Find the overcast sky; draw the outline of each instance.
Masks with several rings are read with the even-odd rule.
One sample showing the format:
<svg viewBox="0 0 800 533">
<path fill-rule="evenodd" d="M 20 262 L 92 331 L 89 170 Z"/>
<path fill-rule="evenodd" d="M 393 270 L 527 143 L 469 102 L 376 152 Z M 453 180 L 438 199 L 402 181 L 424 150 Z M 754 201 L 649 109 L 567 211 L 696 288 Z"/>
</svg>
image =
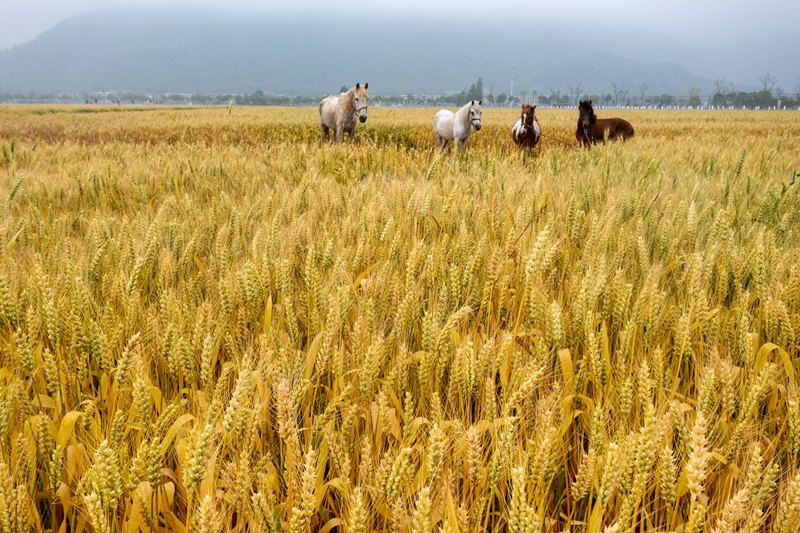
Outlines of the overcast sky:
<svg viewBox="0 0 800 533">
<path fill-rule="evenodd" d="M 359 24 L 369 24 L 371 20 L 398 15 L 410 18 L 468 19 L 474 21 L 472 32 L 465 35 L 465 39 L 479 38 L 480 23 L 490 19 L 518 24 L 530 21 L 531 32 L 549 21 L 559 21 L 587 28 L 587 47 L 615 28 L 630 28 L 640 35 L 652 32 L 671 37 L 676 43 L 675 50 L 654 50 L 645 43 L 632 43 L 628 54 L 632 59 L 681 62 L 699 75 L 712 79 L 724 77 L 738 81 L 753 80 L 755 72 L 771 70 L 786 90 L 792 90 L 800 80 L 800 47 L 797 28 L 800 23 L 800 0 L 602 0 L 574 0 L 566 2 L 515 0 L 199 0 L 192 2 L 184 0 L 19 0 L 5 2 L 0 19 L 0 50 L 29 41 L 64 19 L 98 8 L 137 6 L 146 7 L 174 5 L 213 8 L 232 13 L 253 10 L 288 13 L 336 14 L 354 19 L 350 31 L 357 32 Z M 603 30 L 592 32 L 592 24 Z M 739 64 L 744 71 L 738 76 Z"/>
</svg>

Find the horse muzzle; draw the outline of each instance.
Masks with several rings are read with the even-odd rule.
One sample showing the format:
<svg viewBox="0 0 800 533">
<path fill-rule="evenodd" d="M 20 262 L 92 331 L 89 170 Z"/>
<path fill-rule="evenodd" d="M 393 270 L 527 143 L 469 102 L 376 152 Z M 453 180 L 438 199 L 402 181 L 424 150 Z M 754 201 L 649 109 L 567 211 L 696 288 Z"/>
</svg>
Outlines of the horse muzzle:
<svg viewBox="0 0 800 533">
<path fill-rule="evenodd" d="M 481 128 L 481 124 L 479 123 L 475 123 L 477 124 L 473 124 L 474 127 L 476 131 L 479 131 Z"/>
<path fill-rule="evenodd" d="M 367 116 L 365 115 L 361 115 L 360 117 L 359 115 L 359 120 L 361 123 L 365 123 L 367 120 Z"/>
</svg>

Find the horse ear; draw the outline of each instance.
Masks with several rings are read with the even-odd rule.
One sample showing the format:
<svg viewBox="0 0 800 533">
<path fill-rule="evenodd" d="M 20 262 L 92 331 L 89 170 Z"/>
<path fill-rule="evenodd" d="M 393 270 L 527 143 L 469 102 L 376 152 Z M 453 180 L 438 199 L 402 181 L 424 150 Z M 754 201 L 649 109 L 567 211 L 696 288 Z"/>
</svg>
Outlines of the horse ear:
<svg viewBox="0 0 800 533">
<path fill-rule="evenodd" d="M 532 110 L 535 110 L 537 106 L 538 105 L 533 105 Z"/>
<path fill-rule="evenodd" d="M 471 105 L 475 106 L 473 105 L 475 105 L 475 101 L 473 99 L 471 102 Z"/>
<path fill-rule="evenodd" d="M 368 89 L 368 82 L 365 82 L 364 89 Z"/>
<path fill-rule="evenodd" d="M 588 103 L 590 105 L 592 105 L 592 100 L 589 100 Z"/>
<path fill-rule="evenodd" d="M 360 89 L 360 82 L 357 82 L 356 87 L 355 86 L 356 90 L 358 90 Z"/>
<path fill-rule="evenodd" d="M 579 105 L 583 105 L 585 103 L 581 100 L 579 100 Z"/>
<path fill-rule="evenodd" d="M 478 105 L 482 105 L 482 100 L 479 100 L 478 103 Z"/>
</svg>

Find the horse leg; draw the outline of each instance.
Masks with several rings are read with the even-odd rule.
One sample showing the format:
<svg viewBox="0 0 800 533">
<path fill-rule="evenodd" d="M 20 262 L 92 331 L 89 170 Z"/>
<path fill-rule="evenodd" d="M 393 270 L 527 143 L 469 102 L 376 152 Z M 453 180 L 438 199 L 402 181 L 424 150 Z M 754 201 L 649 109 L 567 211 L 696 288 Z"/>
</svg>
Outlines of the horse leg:
<svg viewBox="0 0 800 533">
<path fill-rule="evenodd" d="M 343 127 L 337 123 L 335 131 L 335 143 L 338 143 L 342 142 L 343 138 Z"/>
<path fill-rule="evenodd" d="M 320 127 L 322 139 L 322 142 L 326 142 L 329 140 L 330 136 L 330 129 L 326 126 L 321 124 Z"/>
</svg>

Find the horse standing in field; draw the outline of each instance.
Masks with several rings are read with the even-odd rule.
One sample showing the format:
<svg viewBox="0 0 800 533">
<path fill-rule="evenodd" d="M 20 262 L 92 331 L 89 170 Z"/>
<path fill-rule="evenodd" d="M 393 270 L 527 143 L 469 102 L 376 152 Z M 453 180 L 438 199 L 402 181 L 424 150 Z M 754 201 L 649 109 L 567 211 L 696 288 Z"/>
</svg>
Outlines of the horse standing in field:
<svg viewBox="0 0 800 533">
<path fill-rule="evenodd" d="M 579 118 L 576 131 L 576 138 L 582 145 L 587 146 L 594 143 L 605 141 L 606 135 L 609 140 L 617 138 L 624 140 L 628 139 L 634 135 L 634 130 L 631 124 L 627 121 L 621 118 L 598 119 L 595 114 L 592 105 L 592 100 L 580 101 L 579 106 Z"/>
<path fill-rule="evenodd" d="M 511 130 L 513 140 L 517 144 L 529 148 L 534 148 L 541 138 L 541 128 L 535 116 L 536 105 L 523 104 L 520 118 L 518 118 Z"/>
<path fill-rule="evenodd" d="M 451 111 L 443 109 L 437 112 L 433 119 L 433 129 L 439 146 L 443 152 L 450 141 L 454 141 L 455 145 L 463 152 L 473 127 L 478 132 L 481 128 L 481 101 L 472 100 L 454 113 Z"/>
<path fill-rule="evenodd" d="M 329 96 L 323 99 L 319 105 L 320 123 L 320 129 L 323 142 L 331 140 L 331 129 L 334 133 L 333 142 L 341 142 L 346 131 L 348 135 L 348 142 L 352 142 L 356 127 L 356 116 L 362 124 L 367 121 L 368 96 L 368 82 L 363 85 L 357 82 L 356 86 L 338 96 Z"/>
</svg>

